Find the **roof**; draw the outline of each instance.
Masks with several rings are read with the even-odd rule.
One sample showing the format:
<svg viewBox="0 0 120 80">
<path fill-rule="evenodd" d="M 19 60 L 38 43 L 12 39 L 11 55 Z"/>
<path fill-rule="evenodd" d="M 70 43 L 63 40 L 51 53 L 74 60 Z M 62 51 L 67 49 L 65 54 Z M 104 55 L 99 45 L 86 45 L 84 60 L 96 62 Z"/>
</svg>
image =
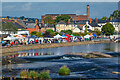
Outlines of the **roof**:
<svg viewBox="0 0 120 80">
<path fill-rule="evenodd" d="M 109 22 L 109 20 L 97 20 L 98 23 L 105 23 Z"/>
<path fill-rule="evenodd" d="M 67 15 L 72 15 L 70 16 L 75 15 L 77 14 L 75 14 L 47 14 L 44 16 L 56 16 Z"/>
<path fill-rule="evenodd" d="M 87 24 L 85 23 L 89 20 L 77 20 L 76 23 L 74 22 L 76 21 L 71 21 L 70 24 L 83 24 Z"/>
<path fill-rule="evenodd" d="M 67 24 L 63 21 L 59 21 L 61 22 L 58 22 L 58 24 Z"/>
<path fill-rule="evenodd" d="M 54 27 L 54 25 L 52 24 L 43 24 L 41 23 L 38 25 L 42 28 L 43 27 Z"/>
<path fill-rule="evenodd" d="M 91 25 L 93 27 L 102 27 L 97 24 L 99 23 L 93 22 L 88 24 Z"/>
<path fill-rule="evenodd" d="M 19 24 L 15 22 L 16 23 L 12 23 L 19 29 L 26 29 L 24 27 Z"/>
<path fill-rule="evenodd" d="M 26 27 L 27 28 L 35 28 L 36 24 L 34 23 L 28 23 Z"/>
</svg>

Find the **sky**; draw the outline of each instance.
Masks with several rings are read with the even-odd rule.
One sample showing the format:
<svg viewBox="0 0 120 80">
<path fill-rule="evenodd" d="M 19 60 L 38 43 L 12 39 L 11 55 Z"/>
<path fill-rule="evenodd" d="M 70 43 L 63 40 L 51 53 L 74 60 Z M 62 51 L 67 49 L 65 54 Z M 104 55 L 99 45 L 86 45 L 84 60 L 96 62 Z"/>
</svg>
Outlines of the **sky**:
<svg viewBox="0 0 120 80">
<path fill-rule="evenodd" d="M 0 0 L 3 2 L 116 2 L 120 1 L 120 0 Z"/>
<path fill-rule="evenodd" d="M 50 14 L 70 14 L 85 15 L 86 13 L 86 6 L 89 5 L 90 5 L 90 17 L 94 18 L 98 17 L 96 18 L 103 18 L 101 17 L 105 16 L 109 17 L 110 15 L 113 11 L 118 9 L 118 3 L 116 2 L 3 2 L 2 5 L 2 16 L 14 16 L 12 17 L 18 16 L 16 17 L 22 16 L 35 18 L 39 18 L 40 20 L 41 16 L 41 15 Z"/>
</svg>

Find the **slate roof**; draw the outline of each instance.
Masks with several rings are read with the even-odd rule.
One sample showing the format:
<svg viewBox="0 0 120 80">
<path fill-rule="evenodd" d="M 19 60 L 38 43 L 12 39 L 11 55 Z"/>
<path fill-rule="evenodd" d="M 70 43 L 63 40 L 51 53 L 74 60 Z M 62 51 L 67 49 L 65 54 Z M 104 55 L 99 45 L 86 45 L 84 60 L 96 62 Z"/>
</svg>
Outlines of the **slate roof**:
<svg viewBox="0 0 120 80">
<path fill-rule="evenodd" d="M 58 22 L 58 24 L 67 24 L 63 21 L 59 21 L 61 22 Z"/>
<path fill-rule="evenodd" d="M 12 23 L 19 29 L 26 29 L 24 27 L 15 22 L 16 23 Z"/>
<path fill-rule="evenodd" d="M 34 23 L 27 23 L 26 29 L 27 28 L 35 28 L 36 24 Z"/>
<path fill-rule="evenodd" d="M 88 24 L 91 25 L 93 27 L 102 27 L 97 24 L 99 23 L 93 22 Z"/>
</svg>

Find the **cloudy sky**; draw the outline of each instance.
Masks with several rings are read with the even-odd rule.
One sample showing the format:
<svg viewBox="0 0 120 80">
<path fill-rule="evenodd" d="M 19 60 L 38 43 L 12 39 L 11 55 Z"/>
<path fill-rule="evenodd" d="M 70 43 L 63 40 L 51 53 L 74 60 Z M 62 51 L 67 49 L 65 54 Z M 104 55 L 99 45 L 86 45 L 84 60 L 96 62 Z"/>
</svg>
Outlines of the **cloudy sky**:
<svg viewBox="0 0 120 80">
<path fill-rule="evenodd" d="M 120 1 L 120 0 L 2 0 L 2 2 L 116 2 Z"/>
<path fill-rule="evenodd" d="M 72 2 L 73 0 L 70 0 L 68 1 L 70 2 L 65 2 L 63 1 L 67 1 L 69 0 L 50 0 L 48 1 L 54 1 L 52 2 L 47 2 L 48 0 L 43 0 L 45 1 L 41 0 L 3 0 L 2 3 L 2 7 L 1 7 L 0 7 L 0 13 L 1 11 L 0 16 L 2 13 L 2 16 L 23 16 L 28 17 L 41 18 L 41 15 L 50 14 L 70 14 L 85 15 L 86 13 L 86 5 L 90 5 L 90 17 L 94 18 L 98 17 L 96 18 L 100 18 L 104 16 L 105 16 L 109 17 L 110 15 L 113 11 L 118 9 L 118 0 L 107 0 L 105 1 L 109 1 L 110 2 L 105 2 L 104 3 L 103 0 L 84 0 L 85 1 L 87 2 L 84 2 L 80 2 L 79 1 L 83 1 L 82 0 L 76 0 L 75 0 L 74 1 L 75 2 Z M 86 1 L 94 1 L 96 2 L 89 2 Z M 103 2 L 101 2 L 97 2 L 97 1 L 101 1 Z M 114 1 L 115 2 L 111 2 L 110 1 Z M 1 6 L 1 4 L 0 2 L 0 6 Z M 35 2 L 32 2 L 33 1 Z M 2 9 L 2 11 L 1 10 Z"/>
</svg>

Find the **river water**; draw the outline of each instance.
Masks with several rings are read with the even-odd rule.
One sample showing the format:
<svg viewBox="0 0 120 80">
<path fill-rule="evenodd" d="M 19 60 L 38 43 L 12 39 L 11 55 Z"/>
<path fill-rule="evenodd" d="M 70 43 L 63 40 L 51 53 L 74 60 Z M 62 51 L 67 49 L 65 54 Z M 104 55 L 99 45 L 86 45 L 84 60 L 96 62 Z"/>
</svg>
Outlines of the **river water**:
<svg viewBox="0 0 120 80">
<path fill-rule="evenodd" d="M 17 57 L 22 58 L 26 60 L 31 61 L 31 63 L 14 64 L 4 65 L 3 66 L 3 76 L 9 76 L 13 75 L 14 76 L 19 77 L 19 74 L 21 70 L 26 69 L 30 70 L 34 70 L 38 72 L 42 71 L 43 70 L 50 70 L 50 77 L 53 78 L 118 78 L 119 76 L 118 74 L 114 74 L 111 72 L 120 72 L 119 69 L 120 46 L 120 43 L 103 43 L 99 44 L 92 44 L 76 46 L 64 47 L 53 48 L 43 49 L 28 50 L 24 51 L 19 51 L 20 55 L 22 53 L 27 53 L 32 55 L 28 56 L 30 55 L 23 56 L 19 56 Z M 91 59 L 83 58 L 79 56 L 76 56 L 66 55 L 66 53 L 88 53 L 91 52 L 101 52 L 115 56 L 116 57 L 110 58 L 101 58 Z M 70 68 L 71 72 L 69 76 L 59 76 L 58 73 L 59 68 L 64 65 L 65 65 Z M 6 73 L 5 71 L 9 69 L 13 69 L 13 71 L 10 71 Z M 39 53 L 36 55 L 34 54 Z"/>
</svg>

